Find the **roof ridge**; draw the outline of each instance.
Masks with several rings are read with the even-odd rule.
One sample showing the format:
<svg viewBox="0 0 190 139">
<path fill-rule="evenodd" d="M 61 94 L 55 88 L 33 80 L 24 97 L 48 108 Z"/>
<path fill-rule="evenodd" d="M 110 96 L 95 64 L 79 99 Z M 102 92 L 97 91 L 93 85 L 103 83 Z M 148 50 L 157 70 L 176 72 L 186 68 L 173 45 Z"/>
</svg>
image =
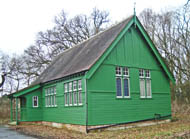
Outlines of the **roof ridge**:
<svg viewBox="0 0 190 139">
<path fill-rule="evenodd" d="M 129 17 L 121 21 L 114 24 L 103 31 L 100 32 L 96 34 L 76 45 L 74 45 L 70 48 L 65 50 L 52 59 L 52 61 L 40 75 L 32 84 L 34 84 L 43 83 L 48 81 L 53 80 L 79 72 L 86 70 L 89 70 L 90 68 L 96 61 L 104 52 L 115 39 L 122 29 L 127 25 L 129 21 L 131 21 L 133 16 L 129 16 Z"/>
<path fill-rule="evenodd" d="M 120 24 L 121 24 L 130 18 L 134 16 L 132 15 L 122 20 L 121 21 L 111 25 L 111 26 L 102 31 L 98 32 L 98 33 L 91 36 L 87 39 L 82 41 L 82 42 L 77 43 L 79 44 L 74 45 L 70 48 L 67 49 L 60 53 L 60 55 L 78 46 L 79 46 L 84 43 L 98 36 L 107 31 Z"/>
</svg>

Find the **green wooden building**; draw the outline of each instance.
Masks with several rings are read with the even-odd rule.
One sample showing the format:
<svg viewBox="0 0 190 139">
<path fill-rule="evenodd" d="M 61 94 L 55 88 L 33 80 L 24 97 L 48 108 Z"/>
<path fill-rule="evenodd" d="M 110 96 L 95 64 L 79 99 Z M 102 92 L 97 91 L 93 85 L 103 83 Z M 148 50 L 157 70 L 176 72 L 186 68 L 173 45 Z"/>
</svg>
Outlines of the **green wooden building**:
<svg viewBox="0 0 190 139">
<path fill-rule="evenodd" d="M 170 82 L 175 82 L 175 80 L 161 56 L 142 25 L 136 16 L 132 16 L 110 28 L 94 36 L 80 44 L 58 55 L 47 68 L 32 85 L 13 94 L 9 95 L 11 102 L 11 120 L 16 120 L 17 122 L 28 122 L 41 121 L 84 126 L 88 130 L 89 126 L 111 125 L 116 124 L 129 123 L 139 121 L 149 120 L 157 118 L 171 118 L 171 103 Z M 13 100 L 16 100 L 16 113 L 13 112 Z"/>
</svg>

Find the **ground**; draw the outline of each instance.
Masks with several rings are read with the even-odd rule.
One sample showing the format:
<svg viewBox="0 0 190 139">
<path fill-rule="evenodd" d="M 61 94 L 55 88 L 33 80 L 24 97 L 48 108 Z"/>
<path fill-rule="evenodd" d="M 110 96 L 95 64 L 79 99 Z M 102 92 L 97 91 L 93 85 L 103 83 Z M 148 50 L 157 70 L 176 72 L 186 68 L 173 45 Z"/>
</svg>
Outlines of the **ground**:
<svg viewBox="0 0 190 139">
<path fill-rule="evenodd" d="M 141 127 L 122 130 L 110 131 L 100 131 L 102 132 L 94 131 L 87 134 L 71 131 L 64 129 L 58 129 L 46 126 L 34 125 L 22 125 L 10 127 L 13 129 L 19 132 L 21 132 L 29 135 L 38 136 L 39 138 L 56 139 L 102 139 L 100 138 L 107 139 L 113 139 L 111 138 L 124 139 L 128 138 L 131 139 L 144 139 L 142 138 L 149 139 L 159 139 L 170 138 L 183 139 L 190 138 L 190 115 L 182 113 L 183 114 L 176 114 L 172 116 L 172 122 L 163 124 L 145 127 Z"/>
<path fill-rule="evenodd" d="M 38 138 L 28 136 L 28 135 L 21 134 L 15 131 L 11 130 L 7 127 L 5 126 L 1 126 L 0 124 L 0 139 L 36 139 Z"/>
</svg>

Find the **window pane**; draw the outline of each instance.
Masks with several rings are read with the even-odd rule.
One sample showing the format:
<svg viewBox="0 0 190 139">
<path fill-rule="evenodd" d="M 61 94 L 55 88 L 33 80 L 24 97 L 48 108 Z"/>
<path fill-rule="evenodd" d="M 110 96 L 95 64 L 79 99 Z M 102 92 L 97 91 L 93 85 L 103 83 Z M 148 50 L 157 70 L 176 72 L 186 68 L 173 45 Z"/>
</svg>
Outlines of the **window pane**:
<svg viewBox="0 0 190 139">
<path fill-rule="evenodd" d="M 78 80 L 78 89 L 81 90 L 82 90 L 82 84 L 81 80 Z"/>
<path fill-rule="evenodd" d="M 70 94 L 70 105 L 72 105 L 72 93 L 68 93 Z"/>
<path fill-rule="evenodd" d="M 79 95 L 78 96 L 79 100 L 79 104 L 82 104 L 82 94 L 80 90 L 78 93 Z"/>
<path fill-rule="evenodd" d="M 140 93 L 141 97 L 145 97 L 145 80 L 144 79 L 140 79 Z"/>
<path fill-rule="evenodd" d="M 52 96 L 50 96 L 50 106 L 52 106 Z"/>
<path fill-rule="evenodd" d="M 54 95 L 54 105 L 56 105 L 56 95 Z"/>
<path fill-rule="evenodd" d="M 121 97 L 122 95 L 122 87 L 121 82 L 122 84 L 121 79 L 122 78 L 116 78 L 116 83 L 117 93 L 117 97 Z"/>
<path fill-rule="evenodd" d="M 145 74 L 146 78 L 150 78 L 150 70 L 146 70 Z"/>
<path fill-rule="evenodd" d="M 47 106 L 48 102 L 47 104 L 48 101 L 46 96 L 45 99 L 46 108 L 48 105 Z"/>
<path fill-rule="evenodd" d="M 124 96 L 129 97 L 129 79 L 124 79 Z"/>
<path fill-rule="evenodd" d="M 56 94 L 56 87 L 54 87 L 54 94 Z"/>
<path fill-rule="evenodd" d="M 116 67 L 116 75 L 120 75 L 118 76 L 122 75 L 122 68 L 120 67 Z"/>
<path fill-rule="evenodd" d="M 33 99 L 33 106 L 36 107 L 38 106 L 38 96 L 34 96 Z"/>
<path fill-rule="evenodd" d="M 69 90 L 71 93 L 72 89 L 72 82 L 70 82 L 69 85 Z"/>
<path fill-rule="evenodd" d="M 139 71 L 139 77 L 142 77 L 140 78 L 144 77 L 144 71 L 145 70 L 141 69 Z"/>
<path fill-rule="evenodd" d="M 75 99 L 77 99 L 76 92 L 74 92 L 73 96 L 74 94 L 74 104 L 77 104 L 77 100 Z"/>
<path fill-rule="evenodd" d="M 77 81 L 74 81 L 73 84 L 73 90 L 77 90 Z"/>
<path fill-rule="evenodd" d="M 146 82 L 147 95 L 147 97 L 152 97 L 151 94 L 151 80 L 149 79 L 147 79 Z"/>
<path fill-rule="evenodd" d="M 68 88 L 67 85 L 68 87 L 67 83 L 64 84 L 65 88 L 65 92 L 68 92 Z"/>
<path fill-rule="evenodd" d="M 67 93 L 65 93 L 65 105 L 68 105 L 68 100 Z"/>
<path fill-rule="evenodd" d="M 125 76 L 129 76 L 129 71 L 127 67 L 124 67 L 123 70 L 123 75 Z"/>
<path fill-rule="evenodd" d="M 52 100 L 52 106 L 54 106 L 54 96 L 51 96 Z"/>
</svg>

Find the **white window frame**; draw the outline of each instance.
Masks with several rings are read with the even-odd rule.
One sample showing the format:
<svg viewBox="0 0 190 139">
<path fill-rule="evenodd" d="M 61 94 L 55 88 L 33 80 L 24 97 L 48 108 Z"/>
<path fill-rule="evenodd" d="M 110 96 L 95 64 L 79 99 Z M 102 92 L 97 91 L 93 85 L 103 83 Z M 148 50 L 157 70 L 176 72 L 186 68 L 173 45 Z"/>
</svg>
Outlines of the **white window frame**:
<svg viewBox="0 0 190 139">
<path fill-rule="evenodd" d="M 123 98 L 123 84 L 122 77 L 116 77 L 116 98 Z M 121 96 L 117 96 L 117 78 L 120 78 L 121 80 Z"/>
<path fill-rule="evenodd" d="M 123 85 L 123 92 L 124 98 L 130 98 L 130 80 L 129 77 L 124 77 L 123 80 L 126 79 L 128 79 L 128 89 L 129 93 L 128 91 L 129 95 L 129 96 L 125 96 L 124 87 L 125 85 Z M 124 84 L 124 80 L 123 83 Z"/>
<path fill-rule="evenodd" d="M 38 100 L 38 96 L 33 96 L 32 100 L 33 102 L 33 106 L 34 108 L 38 107 Z M 34 106 L 34 103 L 36 97 L 37 105 L 37 106 Z"/>
</svg>

